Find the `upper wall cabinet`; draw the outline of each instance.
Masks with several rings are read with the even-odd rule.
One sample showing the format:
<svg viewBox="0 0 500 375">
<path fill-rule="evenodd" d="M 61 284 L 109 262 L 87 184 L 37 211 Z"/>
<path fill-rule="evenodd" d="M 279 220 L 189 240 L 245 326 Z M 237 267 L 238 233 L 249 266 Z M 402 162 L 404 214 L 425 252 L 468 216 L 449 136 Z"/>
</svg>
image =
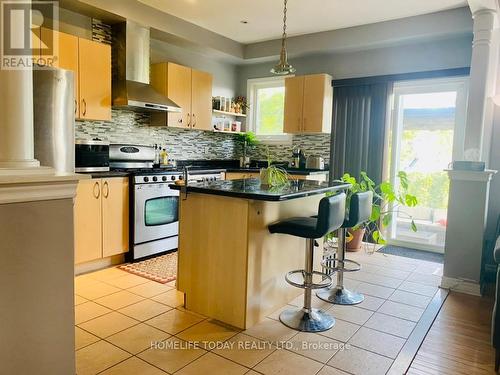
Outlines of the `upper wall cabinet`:
<svg viewBox="0 0 500 375">
<path fill-rule="evenodd" d="M 330 133 L 331 129 L 332 113 L 333 88 L 331 84 L 333 78 L 326 74 L 309 75 L 292 77 L 285 79 L 285 96 L 284 119 L 284 132 L 294 134 Z"/>
<path fill-rule="evenodd" d="M 169 112 L 166 115 L 166 120 L 162 116 L 160 121 L 166 121 L 166 126 L 204 130 L 212 130 L 211 120 L 212 110 L 212 83 L 213 79 L 211 74 L 173 63 L 169 62 L 165 62 L 151 65 L 151 83 L 154 88 L 172 100 L 181 107 L 181 113 Z"/>
<path fill-rule="evenodd" d="M 48 40 L 56 33 L 54 40 L 58 42 L 57 56 L 53 56 L 54 67 L 73 71 L 75 74 L 75 117 L 78 119 L 99 120 L 103 120 L 107 121 L 111 120 L 111 47 L 108 45 L 81 38 L 68 34 L 43 28 L 41 28 L 40 34 L 41 44 Z M 42 58 L 47 56 L 39 55 Z"/>
</svg>

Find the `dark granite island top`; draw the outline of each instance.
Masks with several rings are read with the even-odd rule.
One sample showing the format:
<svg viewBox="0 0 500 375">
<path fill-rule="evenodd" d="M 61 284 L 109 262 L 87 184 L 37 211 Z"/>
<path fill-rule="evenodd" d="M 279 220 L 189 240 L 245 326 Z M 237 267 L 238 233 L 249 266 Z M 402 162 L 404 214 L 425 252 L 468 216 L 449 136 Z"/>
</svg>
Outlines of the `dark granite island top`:
<svg viewBox="0 0 500 375">
<path fill-rule="evenodd" d="M 327 192 L 333 192 L 346 189 L 351 186 L 347 183 L 334 181 L 331 183 L 308 180 L 292 180 L 286 185 L 279 187 L 262 186 L 259 179 L 242 179 L 240 180 L 223 180 L 207 182 L 191 183 L 187 186 L 187 193 L 197 193 L 232 197 L 255 200 L 266 201 L 283 201 L 293 199 L 306 197 L 318 194 L 323 194 Z M 183 186 L 175 185 L 171 185 L 171 188 L 177 190 L 183 190 Z"/>
</svg>

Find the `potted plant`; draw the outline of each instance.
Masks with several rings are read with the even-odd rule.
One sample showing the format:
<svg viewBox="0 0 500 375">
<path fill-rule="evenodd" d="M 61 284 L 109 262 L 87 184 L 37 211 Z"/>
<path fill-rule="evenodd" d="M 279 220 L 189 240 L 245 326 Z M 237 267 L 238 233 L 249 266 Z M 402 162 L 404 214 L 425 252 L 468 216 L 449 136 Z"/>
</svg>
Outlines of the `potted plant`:
<svg viewBox="0 0 500 375">
<path fill-rule="evenodd" d="M 372 191 L 373 195 L 372 213 L 369 221 L 358 226 L 348 230 L 347 249 L 351 251 L 355 251 L 360 250 L 363 238 L 371 238 L 375 244 L 386 244 L 382 229 L 390 224 L 394 213 L 402 206 L 411 207 L 415 207 L 418 203 L 417 197 L 409 193 L 409 182 L 407 174 L 403 171 L 399 171 L 397 175 L 397 182 L 396 187 L 388 181 L 384 181 L 378 185 L 364 172 L 360 173 L 360 181 L 348 174 L 344 174 L 341 180 L 352 185 L 347 195 L 347 199 L 348 203 L 352 194 L 359 192 Z M 410 227 L 412 231 L 417 231 L 417 227 L 413 218 L 411 215 L 407 215 L 410 220 Z"/>
<path fill-rule="evenodd" d="M 245 132 L 237 135 L 237 139 L 243 146 L 243 155 L 240 159 L 240 167 L 243 168 L 249 167 L 250 163 L 250 157 L 247 156 L 248 147 L 250 147 L 258 144 L 258 140 L 253 132 Z"/>
<path fill-rule="evenodd" d="M 280 187 L 289 184 L 289 175 L 287 171 L 283 168 L 272 164 L 272 159 L 270 153 L 269 148 L 267 148 L 267 168 L 260 168 L 260 177 L 261 185 L 265 186 L 276 187 Z"/>
<path fill-rule="evenodd" d="M 249 104 L 248 106 L 246 97 L 242 96 L 237 96 L 235 99 L 235 112 L 238 113 L 246 114 L 247 110 L 248 108 L 249 110 Z"/>
</svg>

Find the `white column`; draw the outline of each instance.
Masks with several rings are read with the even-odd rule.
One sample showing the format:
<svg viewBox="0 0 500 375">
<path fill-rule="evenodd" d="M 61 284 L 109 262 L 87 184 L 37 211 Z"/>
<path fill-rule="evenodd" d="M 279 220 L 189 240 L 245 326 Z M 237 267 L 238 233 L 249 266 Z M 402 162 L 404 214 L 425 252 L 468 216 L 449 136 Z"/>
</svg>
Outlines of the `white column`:
<svg viewBox="0 0 500 375">
<path fill-rule="evenodd" d="M 477 4 L 478 9 L 473 9 L 474 34 L 470 78 L 467 119 L 465 133 L 464 154 L 466 160 L 488 161 L 494 106 L 491 99 L 494 95 L 498 57 L 497 13 L 496 9 L 483 8 Z"/>
</svg>

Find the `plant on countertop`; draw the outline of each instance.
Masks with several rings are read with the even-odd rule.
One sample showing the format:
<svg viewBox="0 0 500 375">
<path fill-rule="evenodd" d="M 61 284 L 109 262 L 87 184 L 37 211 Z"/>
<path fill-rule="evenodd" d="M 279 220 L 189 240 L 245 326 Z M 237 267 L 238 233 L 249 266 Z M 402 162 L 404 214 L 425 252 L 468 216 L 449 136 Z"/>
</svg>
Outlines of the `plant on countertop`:
<svg viewBox="0 0 500 375">
<path fill-rule="evenodd" d="M 267 185 L 271 187 L 284 187 L 290 183 L 289 179 L 289 175 L 287 171 L 283 168 L 276 165 L 272 165 L 273 161 L 268 147 L 266 148 L 267 156 L 267 168 L 261 168 L 260 173 L 261 185 Z"/>
<path fill-rule="evenodd" d="M 246 97 L 242 96 L 237 96 L 234 101 L 235 105 L 240 108 L 241 112 L 241 113 L 245 114 L 248 109 L 250 108 L 247 102 L 247 101 Z"/>
<path fill-rule="evenodd" d="M 236 139 L 243 145 L 243 155 L 240 159 L 240 167 L 244 168 L 245 167 L 249 166 L 250 162 L 250 158 L 247 155 L 248 147 L 254 146 L 258 144 L 259 142 L 256 136 L 253 132 L 244 132 L 236 135 Z"/>
<path fill-rule="evenodd" d="M 397 184 L 393 185 L 390 181 L 384 181 L 378 185 L 368 176 L 366 172 L 362 171 L 360 181 L 356 180 L 356 178 L 347 173 L 341 178 L 342 181 L 352 185 L 347 195 L 347 202 L 349 202 L 352 194 L 359 192 L 372 191 L 373 195 L 372 213 L 368 222 L 358 225 L 352 231 L 365 229 L 368 238 L 371 237 L 376 244 L 386 244 L 386 241 L 382 233 L 382 229 L 390 224 L 394 214 L 402 213 L 408 216 L 410 220 L 410 227 L 412 231 L 417 232 L 417 227 L 412 216 L 406 213 L 397 211 L 399 207 L 415 207 L 418 203 L 417 197 L 409 193 L 409 181 L 407 173 L 403 171 L 399 171 L 397 175 Z"/>
</svg>

